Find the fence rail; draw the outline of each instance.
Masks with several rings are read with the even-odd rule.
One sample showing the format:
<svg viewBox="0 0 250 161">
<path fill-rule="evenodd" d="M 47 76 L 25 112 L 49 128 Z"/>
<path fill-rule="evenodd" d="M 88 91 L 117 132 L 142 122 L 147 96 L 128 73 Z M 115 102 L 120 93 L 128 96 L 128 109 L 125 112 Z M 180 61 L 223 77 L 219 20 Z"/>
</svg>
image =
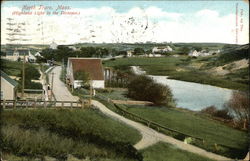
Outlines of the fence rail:
<svg viewBox="0 0 250 161">
<path fill-rule="evenodd" d="M 66 108 L 84 108 L 89 106 L 89 104 L 88 100 L 72 101 L 50 101 L 32 100 L 1 100 L 1 107 L 5 108 L 3 109 L 20 108 L 53 108 L 57 107 Z"/>
<path fill-rule="evenodd" d="M 154 122 L 143 118 L 135 114 L 129 112 L 123 109 L 116 104 L 114 104 L 115 107 L 124 114 L 126 114 L 133 117 L 145 122 L 148 126 L 154 126 L 158 129 L 161 128 L 169 131 L 172 132 L 183 135 L 186 137 L 189 137 L 197 139 L 203 141 L 203 139 L 198 137 L 193 136 L 185 133 L 185 134 L 176 130 L 169 128 Z"/>
</svg>

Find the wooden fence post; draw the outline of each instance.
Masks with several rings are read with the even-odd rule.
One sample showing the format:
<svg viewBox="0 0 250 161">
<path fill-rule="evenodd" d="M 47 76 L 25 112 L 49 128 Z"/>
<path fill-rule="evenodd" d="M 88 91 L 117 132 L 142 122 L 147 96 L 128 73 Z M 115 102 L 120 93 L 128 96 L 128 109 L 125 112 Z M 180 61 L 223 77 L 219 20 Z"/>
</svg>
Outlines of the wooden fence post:
<svg viewBox="0 0 250 161">
<path fill-rule="evenodd" d="M 44 101 L 44 107 L 47 108 L 47 101 Z"/>
<path fill-rule="evenodd" d="M 4 98 L 3 103 L 3 109 L 5 109 L 6 105 L 5 106 L 6 100 Z"/>
<path fill-rule="evenodd" d="M 216 143 L 214 145 L 216 151 L 218 151 L 218 147 Z"/>
<path fill-rule="evenodd" d="M 62 108 L 64 107 L 64 103 L 63 100 L 61 104 Z"/>
<path fill-rule="evenodd" d="M 72 108 L 72 102 L 70 102 L 70 108 Z"/>
<path fill-rule="evenodd" d="M 26 99 L 25 107 L 28 108 L 28 100 Z"/>
<path fill-rule="evenodd" d="M 84 100 L 82 98 L 81 103 L 81 108 L 84 108 Z"/>
<path fill-rule="evenodd" d="M 16 107 L 16 101 L 15 99 L 13 103 L 14 105 L 14 110 Z"/>
<path fill-rule="evenodd" d="M 36 108 L 36 99 L 34 102 L 34 108 Z"/>
</svg>

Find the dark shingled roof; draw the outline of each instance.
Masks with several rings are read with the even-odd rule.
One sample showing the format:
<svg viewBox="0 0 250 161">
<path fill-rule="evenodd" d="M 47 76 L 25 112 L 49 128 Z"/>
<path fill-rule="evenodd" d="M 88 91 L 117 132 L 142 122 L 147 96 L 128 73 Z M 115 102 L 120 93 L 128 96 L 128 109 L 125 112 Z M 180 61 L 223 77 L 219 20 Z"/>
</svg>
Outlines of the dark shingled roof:
<svg viewBox="0 0 250 161">
<path fill-rule="evenodd" d="M 78 71 L 83 71 L 89 74 L 90 78 L 93 80 L 104 80 L 104 76 L 102 63 L 101 59 L 83 58 L 69 58 L 69 62 L 70 61 L 72 62 L 72 66 L 73 70 L 74 73 Z"/>
<path fill-rule="evenodd" d="M 11 49 L 6 51 L 6 55 L 10 56 L 14 56 L 13 55 L 16 50 L 19 54 L 19 56 L 22 56 L 27 55 L 25 56 L 29 55 L 29 50 L 25 49 L 21 49 L 15 50 Z"/>
<path fill-rule="evenodd" d="M 2 71 L 1 72 L 1 77 L 2 77 L 11 84 L 15 87 L 19 84 L 14 80 L 10 78 L 7 74 Z"/>
</svg>

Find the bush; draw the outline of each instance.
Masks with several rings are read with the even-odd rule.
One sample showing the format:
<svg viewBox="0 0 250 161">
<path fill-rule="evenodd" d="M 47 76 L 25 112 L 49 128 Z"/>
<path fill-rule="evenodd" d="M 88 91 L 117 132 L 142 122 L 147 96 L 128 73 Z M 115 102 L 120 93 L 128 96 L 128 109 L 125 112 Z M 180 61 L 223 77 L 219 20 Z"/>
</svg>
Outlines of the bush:
<svg viewBox="0 0 250 161">
<path fill-rule="evenodd" d="M 136 76 L 128 85 L 128 96 L 135 99 L 140 100 L 146 101 L 150 101 L 158 105 L 167 105 L 173 100 L 171 91 L 169 87 L 155 82 L 154 81 L 153 79 L 143 75 L 139 75 L 141 76 Z"/>
<path fill-rule="evenodd" d="M 241 126 L 246 129 L 249 122 L 249 94 L 237 91 L 234 91 L 229 101 L 225 105 L 228 110 L 234 115 L 237 122 L 242 124 L 241 125 Z"/>
<path fill-rule="evenodd" d="M 201 110 L 202 113 L 204 113 L 212 115 L 216 112 L 216 107 L 214 106 L 210 106 L 208 107 L 207 107 Z"/>
<path fill-rule="evenodd" d="M 228 109 L 223 109 L 219 110 L 215 108 L 217 107 L 213 106 L 210 106 L 200 111 L 203 113 L 205 113 L 215 117 L 218 117 L 223 119 L 230 120 L 232 119 L 232 117 L 229 112 Z"/>
</svg>

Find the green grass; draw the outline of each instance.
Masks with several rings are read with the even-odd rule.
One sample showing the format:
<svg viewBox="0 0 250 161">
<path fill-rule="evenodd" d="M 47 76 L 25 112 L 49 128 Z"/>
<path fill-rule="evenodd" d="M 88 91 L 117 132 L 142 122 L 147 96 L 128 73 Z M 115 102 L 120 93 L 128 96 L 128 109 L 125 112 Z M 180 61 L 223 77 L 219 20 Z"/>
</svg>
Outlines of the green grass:
<svg viewBox="0 0 250 161">
<path fill-rule="evenodd" d="M 248 144 L 248 136 L 246 132 L 237 130 L 222 124 L 217 121 L 208 119 L 208 118 L 200 114 L 193 112 L 187 112 L 189 111 L 184 112 L 178 109 L 171 109 L 164 107 L 161 108 L 159 107 L 133 106 L 134 105 L 125 106 L 119 106 L 122 107 L 126 107 L 125 109 L 130 112 L 149 120 L 155 122 L 164 126 L 192 136 L 197 137 L 204 139 L 207 145 L 213 145 L 214 143 L 219 144 L 225 145 L 240 150 L 239 154 L 234 154 L 230 152 L 220 152 L 224 155 L 235 157 L 235 155 L 242 158 L 247 149 Z M 212 147 L 208 147 L 209 149 Z"/>
<path fill-rule="evenodd" d="M 104 96 L 113 100 L 131 100 L 133 99 L 129 98 L 126 96 L 127 92 L 126 90 L 113 89 L 107 92 L 98 92 L 98 94 Z"/>
<path fill-rule="evenodd" d="M 60 155 L 72 154 L 78 157 L 83 158 L 87 156 L 94 158 L 110 158 L 116 160 L 132 160 L 130 159 L 137 160 L 140 156 L 132 146 L 140 140 L 141 136 L 138 131 L 112 119 L 107 117 L 98 111 L 90 109 L 82 110 L 78 109 L 68 110 L 55 110 L 52 109 L 48 110 L 16 110 L 4 111 L 2 115 L 3 123 L 7 130 L 5 130 L 5 151 L 13 153 L 17 155 L 32 156 L 47 155 L 59 158 L 61 157 Z M 12 128 L 16 126 L 20 128 Z"/>
<path fill-rule="evenodd" d="M 236 81 L 227 77 L 217 76 L 213 76 L 207 72 L 207 68 L 198 69 L 191 66 L 194 63 L 204 63 L 213 62 L 216 56 L 212 56 L 204 58 L 193 59 L 186 56 L 173 57 L 169 56 L 170 57 L 154 58 L 141 58 L 137 57 L 131 58 L 124 58 L 113 60 L 105 61 L 104 64 L 105 66 L 110 67 L 121 70 L 126 71 L 130 69 L 130 66 L 140 66 L 144 70 L 150 75 L 163 75 L 170 76 L 169 79 L 174 79 L 186 81 L 199 83 L 212 85 L 221 87 L 226 88 L 240 90 L 247 90 L 249 86 L 244 82 Z M 242 76 L 242 73 L 239 74 Z M 208 67 L 211 68 L 213 67 Z"/>
<path fill-rule="evenodd" d="M 212 159 L 209 159 L 199 155 L 182 150 L 172 145 L 165 143 L 160 142 L 141 151 L 144 159 L 144 161 L 212 161 Z"/>
</svg>

